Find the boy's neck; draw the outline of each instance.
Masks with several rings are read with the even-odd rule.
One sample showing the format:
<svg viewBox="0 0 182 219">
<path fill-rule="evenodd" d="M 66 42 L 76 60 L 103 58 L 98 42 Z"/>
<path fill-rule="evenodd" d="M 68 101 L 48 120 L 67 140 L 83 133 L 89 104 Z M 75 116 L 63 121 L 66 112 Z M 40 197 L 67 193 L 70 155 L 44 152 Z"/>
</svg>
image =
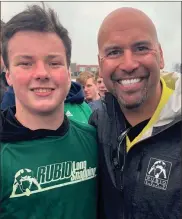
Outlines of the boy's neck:
<svg viewBox="0 0 182 219">
<path fill-rule="evenodd" d="M 29 128 L 30 130 L 45 129 L 52 130 L 56 130 L 60 127 L 63 122 L 64 118 L 64 105 L 60 107 L 55 112 L 51 114 L 49 112 L 49 115 L 45 113 L 39 114 L 30 112 L 27 110 L 20 108 L 17 105 L 16 108 L 16 112 L 15 116 L 18 121 L 25 127 Z"/>
</svg>

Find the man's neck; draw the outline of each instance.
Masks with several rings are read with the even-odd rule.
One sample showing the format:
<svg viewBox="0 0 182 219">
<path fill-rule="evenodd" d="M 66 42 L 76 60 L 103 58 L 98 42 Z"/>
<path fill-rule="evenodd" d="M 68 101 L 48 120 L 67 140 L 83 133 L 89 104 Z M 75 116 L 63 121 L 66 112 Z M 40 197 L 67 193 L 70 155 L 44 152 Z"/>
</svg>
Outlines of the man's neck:
<svg viewBox="0 0 182 219">
<path fill-rule="evenodd" d="M 53 130 L 57 130 L 61 125 L 63 123 L 64 117 L 64 104 L 63 107 L 61 107 L 55 112 L 49 115 L 44 113 L 40 114 L 35 113 L 35 114 L 27 110 L 20 108 L 16 106 L 16 112 L 15 116 L 18 121 L 24 126 L 32 130 L 43 129 Z"/>
<path fill-rule="evenodd" d="M 156 94 L 152 95 L 152 97 L 147 100 L 144 104 L 137 108 L 132 110 L 122 109 L 122 111 L 125 116 L 125 117 L 127 120 L 131 125 L 132 126 L 134 126 L 142 122 L 143 121 L 151 118 L 155 112 L 158 105 L 159 104 L 162 92 L 162 86 L 160 83 L 160 88 L 157 90 Z"/>
</svg>

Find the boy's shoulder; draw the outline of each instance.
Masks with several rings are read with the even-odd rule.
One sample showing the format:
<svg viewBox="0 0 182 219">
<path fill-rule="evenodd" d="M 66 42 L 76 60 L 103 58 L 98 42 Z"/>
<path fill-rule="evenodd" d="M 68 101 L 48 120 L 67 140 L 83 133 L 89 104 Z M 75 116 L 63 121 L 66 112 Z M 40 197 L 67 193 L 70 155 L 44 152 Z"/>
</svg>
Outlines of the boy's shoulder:
<svg viewBox="0 0 182 219">
<path fill-rule="evenodd" d="M 75 129 L 77 129 L 79 131 L 84 132 L 88 134 L 94 135 L 94 136 L 96 135 L 96 131 L 95 127 L 94 127 L 91 125 L 87 123 L 80 122 L 69 117 L 69 120 L 72 128 L 73 127 Z"/>
</svg>

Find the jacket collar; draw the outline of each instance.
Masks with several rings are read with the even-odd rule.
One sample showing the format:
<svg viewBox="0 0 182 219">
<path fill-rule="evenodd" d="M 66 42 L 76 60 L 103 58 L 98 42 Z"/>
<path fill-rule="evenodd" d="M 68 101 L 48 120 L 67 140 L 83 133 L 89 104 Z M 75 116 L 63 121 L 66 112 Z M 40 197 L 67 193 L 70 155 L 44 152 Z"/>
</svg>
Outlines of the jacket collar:
<svg viewBox="0 0 182 219">
<path fill-rule="evenodd" d="M 115 123 L 116 126 L 116 130 L 120 132 L 117 134 L 119 134 L 124 130 L 126 129 L 126 124 L 124 115 L 121 110 L 120 106 L 117 100 L 111 93 L 107 92 L 105 96 L 105 99 L 103 101 L 105 102 L 106 108 L 107 113 L 110 119 L 112 124 Z"/>
</svg>

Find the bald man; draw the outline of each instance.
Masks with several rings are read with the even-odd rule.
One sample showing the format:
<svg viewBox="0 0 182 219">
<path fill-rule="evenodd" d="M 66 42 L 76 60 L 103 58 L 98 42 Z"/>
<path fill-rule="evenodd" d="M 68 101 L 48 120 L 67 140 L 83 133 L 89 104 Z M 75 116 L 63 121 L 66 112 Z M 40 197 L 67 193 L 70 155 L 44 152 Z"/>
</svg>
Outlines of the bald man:
<svg viewBox="0 0 182 219">
<path fill-rule="evenodd" d="M 170 73 L 163 75 L 159 72 L 164 66 L 163 52 L 159 42 L 155 26 L 149 17 L 141 11 L 133 8 L 119 8 L 108 15 L 101 24 L 98 35 L 98 45 L 99 53 L 98 57 L 100 70 L 100 74 L 109 92 L 106 95 L 102 105 L 102 109 L 95 111 L 90 118 L 90 123 L 97 128 L 99 145 L 100 167 L 100 187 L 99 208 L 100 218 L 105 219 L 180 219 L 181 217 L 181 167 L 181 134 L 179 130 L 181 130 L 181 75 L 176 73 Z"/>
</svg>

